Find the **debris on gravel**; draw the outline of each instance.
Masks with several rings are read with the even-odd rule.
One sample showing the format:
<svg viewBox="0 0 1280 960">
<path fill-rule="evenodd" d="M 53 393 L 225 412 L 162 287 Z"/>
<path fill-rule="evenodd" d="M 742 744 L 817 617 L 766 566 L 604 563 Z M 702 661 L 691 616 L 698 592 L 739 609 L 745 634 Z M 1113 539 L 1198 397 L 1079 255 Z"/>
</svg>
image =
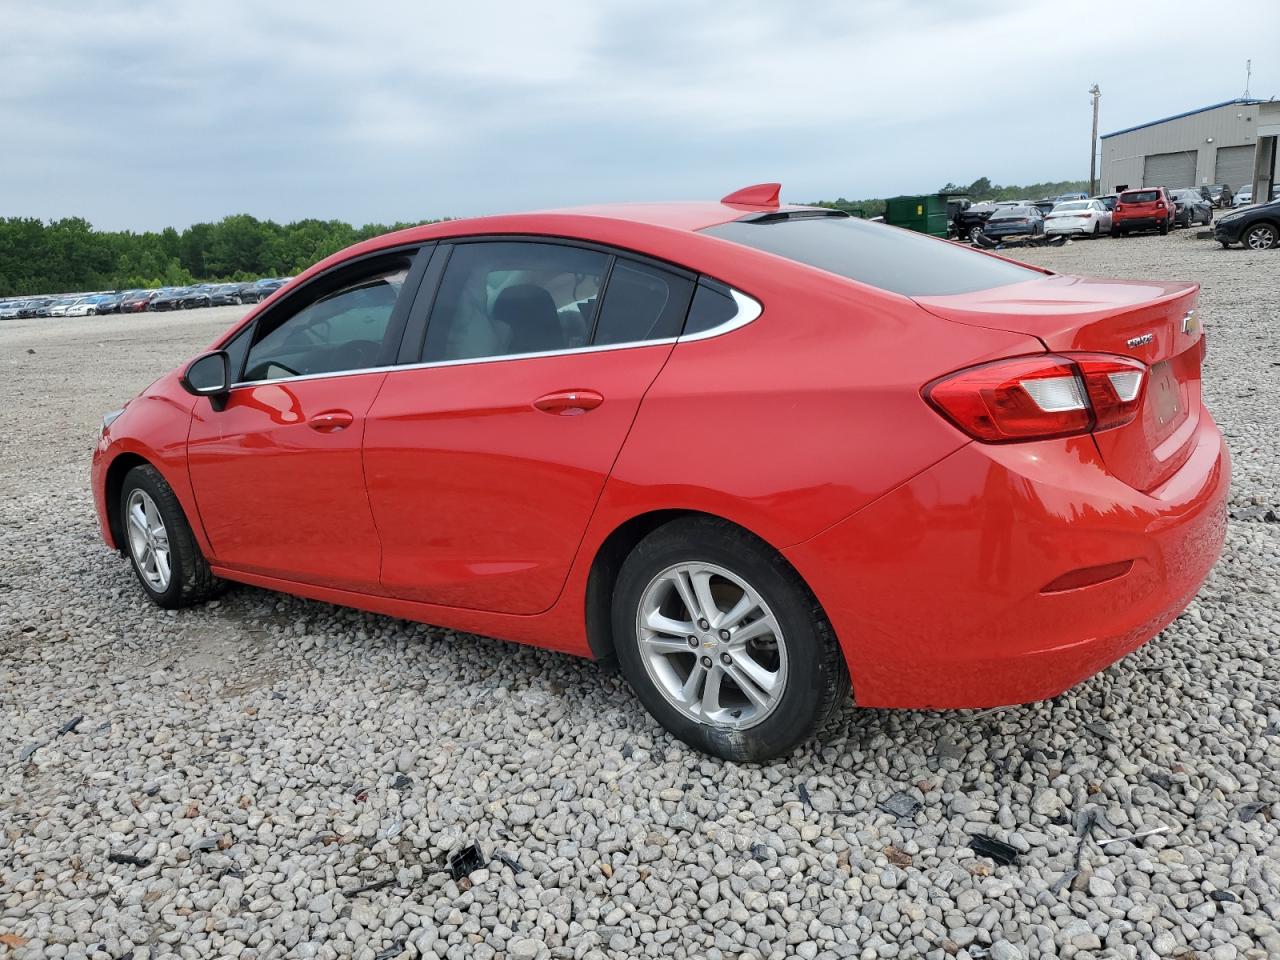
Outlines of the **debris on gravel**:
<svg viewBox="0 0 1280 960">
<path fill-rule="evenodd" d="M 947 957 L 1261 960 L 1280 956 L 1280 525 L 1265 518 L 1280 505 L 1280 258 L 1202 241 L 1185 232 L 1004 252 L 1069 273 L 1199 280 L 1208 345 L 1204 391 L 1235 458 L 1226 553 L 1189 609 L 1148 645 L 1055 700 L 976 714 L 845 709 L 819 741 L 770 766 L 732 765 L 694 753 L 657 728 L 619 677 L 568 657 L 242 587 L 198 609 L 169 613 L 146 602 L 126 563 L 102 548 L 85 476 L 100 416 L 213 339 L 238 309 L 0 323 L 0 811 L 0 957 L 293 960 L 425 958 L 838 958 Z M 1017 854 L 1009 866 L 974 854 L 971 836 L 997 838 Z M 475 845 L 482 860 L 454 876 L 448 857 Z M 1168 832 L 1099 846 L 1165 824 Z"/>
</svg>

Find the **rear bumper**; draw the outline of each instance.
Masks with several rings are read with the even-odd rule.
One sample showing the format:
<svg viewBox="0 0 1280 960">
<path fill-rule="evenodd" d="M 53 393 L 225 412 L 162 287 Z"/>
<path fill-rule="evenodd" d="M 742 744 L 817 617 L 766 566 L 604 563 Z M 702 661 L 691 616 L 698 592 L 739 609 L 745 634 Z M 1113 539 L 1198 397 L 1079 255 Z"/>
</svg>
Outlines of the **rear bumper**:
<svg viewBox="0 0 1280 960">
<path fill-rule="evenodd" d="M 1170 221 L 1167 217 L 1141 217 L 1137 218 L 1128 218 L 1121 220 L 1113 220 L 1113 225 L 1121 230 L 1150 229 L 1156 229 Z"/>
<path fill-rule="evenodd" d="M 1046 235 L 1079 234 L 1085 234 L 1091 232 L 1093 228 L 1092 224 L 1088 224 L 1074 223 L 1069 225 L 1063 224 L 1055 224 L 1051 222 L 1046 224 L 1045 231 Z"/>
<path fill-rule="evenodd" d="M 1230 467 L 1222 436 L 1206 411 L 1202 411 L 1194 451 L 1176 475 L 1147 495 L 1108 475 L 1091 437 L 1004 446 L 970 444 L 841 523 L 784 552 L 813 589 L 832 622 L 848 662 L 858 703 L 877 707 L 954 708 L 1008 705 L 1053 697 L 1131 652 L 1170 623 L 1189 603 L 1222 550 Z M 1132 560 L 1128 573 L 1096 585 L 1045 594 L 1043 587 L 1072 570 Z"/>
</svg>

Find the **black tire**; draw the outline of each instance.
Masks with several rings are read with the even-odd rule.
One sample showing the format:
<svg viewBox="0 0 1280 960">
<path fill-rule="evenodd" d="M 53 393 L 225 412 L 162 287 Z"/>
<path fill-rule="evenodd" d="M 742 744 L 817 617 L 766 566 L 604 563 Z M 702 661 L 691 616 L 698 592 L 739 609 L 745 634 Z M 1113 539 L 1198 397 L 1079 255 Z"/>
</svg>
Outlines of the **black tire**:
<svg viewBox="0 0 1280 960">
<path fill-rule="evenodd" d="M 677 519 L 653 531 L 630 553 L 621 568 L 612 599 L 612 627 L 621 671 L 651 715 L 671 733 L 692 747 L 727 760 L 742 762 L 765 762 L 782 756 L 813 736 L 829 719 L 849 694 L 850 682 L 844 658 L 832 630 L 816 599 L 792 567 L 771 546 L 728 522 L 707 516 Z M 744 728 L 717 726 L 686 715 L 668 700 L 650 675 L 640 651 L 636 616 L 647 587 L 664 571 L 680 563 L 705 563 L 719 566 L 750 584 L 772 611 L 784 638 L 787 665 L 781 697 L 759 722 Z M 707 650 L 690 653 L 690 665 Z"/>
<path fill-rule="evenodd" d="M 1110 230 L 1110 236 L 1113 238 L 1119 238 L 1121 235 L 1121 230 L 1117 226 L 1112 226 Z"/>
<path fill-rule="evenodd" d="M 969 228 L 967 236 L 970 241 L 977 242 L 979 237 L 983 236 L 984 232 L 981 225 L 973 225 Z"/>
<path fill-rule="evenodd" d="M 1246 247 L 1255 250 L 1271 250 L 1280 246 L 1280 231 L 1275 224 L 1263 221 L 1255 223 L 1246 228 L 1242 235 Z"/>
<path fill-rule="evenodd" d="M 1167 220 L 1161 223 L 1158 228 L 1159 234 L 1163 236 L 1168 234 L 1170 230 L 1169 223 Z"/>
<path fill-rule="evenodd" d="M 1092 236 L 1095 238 L 1099 236 L 1101 231 L 1100 222 L 1095 221 L 1092 232 Z"/>
<path fill-rule="evenodd" d="M 119 544 L 128 557 L 140 584 L 151 600 L 161 607 L 171 609 L 194 605 L 210 599 L 221 591 L 222 582 L 213 575 L 201 551 L 177 497 L 160 472 L 150 465 L 140 465 L 130 470 L 124 479 L 120 497 L 120 513 L 123 544 Z M 137 490 L 145 492 L 157 508 L 164 525 L 169 550 L 170 574 L 167 587 L 160 591 L 148 581 L 141 568 L 130 539 L 128 507 L 131 495 Z"/>
</svg>

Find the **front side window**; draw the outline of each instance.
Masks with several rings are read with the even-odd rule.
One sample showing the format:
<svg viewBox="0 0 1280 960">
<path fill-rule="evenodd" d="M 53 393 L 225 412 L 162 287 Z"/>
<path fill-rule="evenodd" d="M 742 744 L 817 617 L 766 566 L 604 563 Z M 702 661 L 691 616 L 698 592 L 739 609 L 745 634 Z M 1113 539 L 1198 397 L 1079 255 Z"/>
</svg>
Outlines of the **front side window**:
<svg viewBox="0 0 1280 960">
<path fill-rule="evenodd" d="M 316 295 L 295 312 L 290 312 L 288 298 L 280 304 L 285 316 L 280 320 L 275 310 L 265 318 L 267 322 L 256 331 L 253 345 L 249 348 L 242 381 L 247 382 L 357 370 L 378 365 L 389 322 L 412 261 L 408 255 L 340 275 L 316 289 Z"/>
<path fill-rule="evenodd" d="M 452 250 L 428 324 L 423 360 L 428 363 L 560 351 L 588 346 L 599 294 L 611 257 L 597 251 L 551 243 L 522 241 L 460 243 Z"/>
</svg>

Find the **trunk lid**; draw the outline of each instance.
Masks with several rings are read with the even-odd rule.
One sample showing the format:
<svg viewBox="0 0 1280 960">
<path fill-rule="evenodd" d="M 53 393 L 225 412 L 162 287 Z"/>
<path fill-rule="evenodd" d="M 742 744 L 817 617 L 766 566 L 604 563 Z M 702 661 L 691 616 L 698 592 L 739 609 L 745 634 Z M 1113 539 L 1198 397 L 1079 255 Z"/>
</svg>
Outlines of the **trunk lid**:
<svg viewBox="0 0 1280 960">
<path fill-rule="evenodd" d="M 1201 407 L 1202 331 L 1196 309 L 1200 285 L 1191 282 L 1120 280 L 1053 275 L 1041 279 L 957 296 L 915 298 L 917 303 L 931 313 L 953 322 L 1035 336 L 1052 352 L 1096 352 L 1136 358 L 1148 366 L 1140 414 L 1129 424 L 1092 435 L 1110 473 L 1139 490 L 1149 491 L 1166 481 L 1189 457 Z"/>
</svg>

